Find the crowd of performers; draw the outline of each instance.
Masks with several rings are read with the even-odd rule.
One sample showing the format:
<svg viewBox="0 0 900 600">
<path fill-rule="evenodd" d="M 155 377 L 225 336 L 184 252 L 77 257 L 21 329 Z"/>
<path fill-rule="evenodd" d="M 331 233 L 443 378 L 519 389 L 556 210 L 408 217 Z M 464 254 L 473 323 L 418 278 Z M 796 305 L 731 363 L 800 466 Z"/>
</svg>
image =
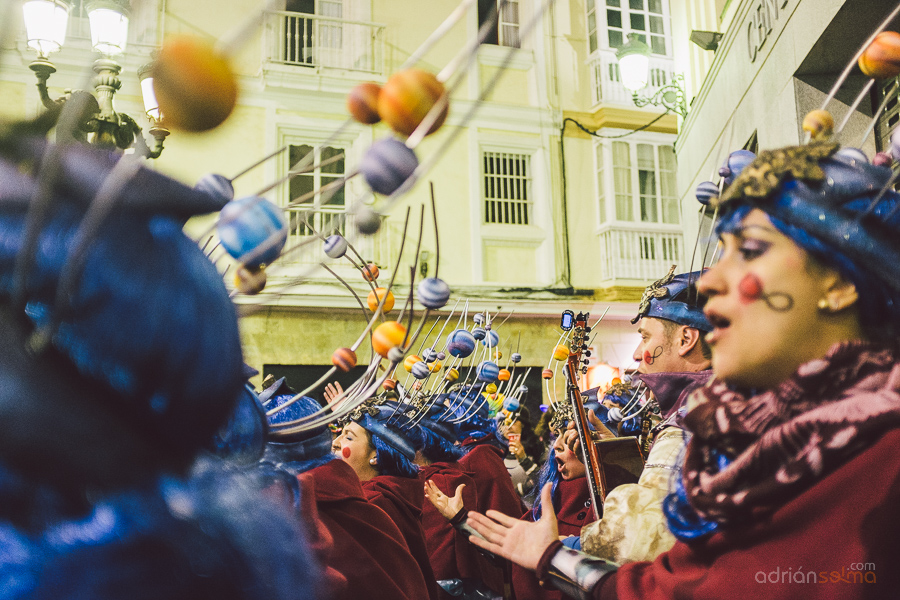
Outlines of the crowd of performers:
<svg viewBox="0 0 900 600">
<path fill-rule="evenodd" d="M 589 430 L 573 428 L 575 406 L 556 402 L 546 448 L 521 407 L 493 415 L 479 385 L 456 384 L 429 398 L 418 397 L 398 386 L 380 390 L 336 423 L 321 419 L 322 405 L 277 381 L 257 393 L 247 382 L 255 373 L 243 364 L 235 309 L 215 267 L 182 229 L 185 219 L 215 209 L 202 193 L 138 166 L 121 189 L 104 188 L 105 175 L 123 168 L 109 157 L 73 145 L 34 170 L 36 139 L 6 131 L 0 164 L 0 463 L 0 598 L 334 599 L 561 598 L 872 598 L 896 595 L 900 482 L 900 372 L 897 344 L 900 322 L 900 201 L 889 169 L 871 164 L 862 153 L 825 141 L 765 152 L 731 174 L 717 204 L 721 257 L 706 271 L 669 273 L 646 289 L 636 318 L 638 373 L 627 383 L 577 397 L 589 410 Z M 638 478 L 607 491 L 599 504 L 586 476 L 585 435 L 594 441 L 634 435 L 647 456 Z M 297 421 L 317 426 L 284 428 Z"/>
</svg>

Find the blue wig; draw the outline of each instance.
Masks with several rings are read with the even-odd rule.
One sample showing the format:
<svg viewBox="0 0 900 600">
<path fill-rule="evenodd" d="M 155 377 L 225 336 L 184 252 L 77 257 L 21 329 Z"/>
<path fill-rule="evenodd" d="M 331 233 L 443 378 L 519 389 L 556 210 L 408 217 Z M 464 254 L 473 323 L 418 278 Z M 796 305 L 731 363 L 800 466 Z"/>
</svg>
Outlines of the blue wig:
<svg viewBox="0 0 900 600">
<path fill-rule="evenodd" d="M 379 474 L 384 475 L 408 478 L 416 478 L 418 475 L 418 468 L 409 458 L 387 443 L 381 437 L 370 432 L 370 441 L 376 452 L 376 457 L 378 462 L 377 467 Z"/>
<path fill-rule="evenodd" d="M 465 454 L 464 450 L 459 446 L 455 444 L 444 436 L 439 434 L 432 427 L 432 421 L 426 418 L 420 421 L 417 427 L 412 430 L 413 438 L 417 450 L 421 452 L 430 462 L 455 462 Z"/>
<path fill-rule="evenodd" d="M 682 468 L 673 472 L 669 482 L 670 491 L 663 501 L 663 513 L 666 518 L 668 527 L 675 537 L 683 542 L 688 543 L 704 539 L 719 530 L 719 523 L 707 520 L 700 516 L 689 503 L 682 475 Z M 729 465 L 730 461 L 725 455 L 713 449 L 715 460 L 720 471 Z M 686 446 L 683 446 L 677 462 L 679 466 L 683 465 Z"/>
<path fill-rule="evenodd" d="M 325 425 L 310 430 L 287 434 L 279 434 L 277 428 L 273 427 L 269 434 L 269 441 L 266 446 L 264 460 L 277 464 L 283 464 L 296 474 L 305 472 L 336 458 L 331 452 L 332 438 L 330 431 Z M 311 415 L 321 409 L 321 405 L 313 398 L 303 396 L 281 410 L 268 417 L 270 427 L 289 422 Z M 282 379 L 260 394 L 260 398 L 265 398 L 265 402 L 272 407 L 278 407 L 283 405 L 295 396 L 293 392 Z"/>
<path fill-rule="evenodd" d="M 562 477 L 555 460 L 555 452 L 553 449 L 555 438 L 551 438 L 550 443 L 550 451 L 547 453 L 547 457 L 541 469 L 538 481 L 530 494 L 533 504 L 531 511 L 533 520 L 536 521 L 540 519 L 541 513 L 541 491 L 546 484 L 552 483 L 551 495 L 554 513 L 559 510 L 560 497 L 558 488 Z"/>
</svg>

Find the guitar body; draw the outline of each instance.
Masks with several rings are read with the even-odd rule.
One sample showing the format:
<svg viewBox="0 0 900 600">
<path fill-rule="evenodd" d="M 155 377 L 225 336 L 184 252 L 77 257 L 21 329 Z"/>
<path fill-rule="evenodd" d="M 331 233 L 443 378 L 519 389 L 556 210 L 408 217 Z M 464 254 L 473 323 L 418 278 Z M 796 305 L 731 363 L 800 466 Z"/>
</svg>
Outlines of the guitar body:
<svg viewBox="0 0 900 600">
<path fill-rule="evenodd" d="M 617 486 L 630 483 L 636 483 L 639 479 L 645 465 L 638 438 L 628 437 L 601 440 L 593 443 L 597 452 L 599 467 L 599 487 L 601 491 L 601 501 L 605 501 L 605 496 Z"/>
</svg>

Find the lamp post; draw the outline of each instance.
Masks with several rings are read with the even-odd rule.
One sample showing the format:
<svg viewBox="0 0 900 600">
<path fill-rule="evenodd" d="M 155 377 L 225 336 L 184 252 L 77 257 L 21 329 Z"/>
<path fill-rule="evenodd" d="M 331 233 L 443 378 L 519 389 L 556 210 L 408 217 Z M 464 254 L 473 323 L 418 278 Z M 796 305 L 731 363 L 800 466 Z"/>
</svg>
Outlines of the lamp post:
<svg viewBox="0 0 900 600">
<path fill-rule="evenodd" d="M 648 45 L 640 40 L 638 34 L 629 33 L 627 42 L 616 52 L 622 84 L 627 89 L 632 92 L 632 98 L 635 105 L 641 107 L 649 105 L 662 106 L 668 111 L 676 112 L 684 119 L 687 115 L 687 107 L 683 85 L 683 77 L 679 74 L 673 77 L 666 85 L 659 88 L 656 92 L 649 96 L 641 96 L 637 93 L 648 85 L 650 68 L 649 63 L 651 51 Z"/>
<path fill-rule="evenodd" d="M 127 41 L 129 11 L 126 0 L 92 0 L 87 5 L 93 49 L 102 56 L 94 61 L 94 96 L 87 100 L 88 106 L 80 125 L 82 139 L 100 147 L 126 149 L 134 145 L 137 153 L 156 159 L 161 154 L 164 141 L 169 131 L 158 124 L 160 116 L 157 108 L 153 117 L 148 110 L 152 125 L 150 132 L 155 141 L 152 151 L 143 138 L 141 128 L 128 114 L 115 112 L 114 99 L 122 84 L 120 77 L 121 67 L 114 57 L 124 53 Z M 60 50 L 64 42 L 70 6 L 66 0 L 28 0 L 22 5 L 29 47 L 37 53 L 37 57 L 29 66 L 38 80 L 37 85 L 42 103 L 49 109 L 57 108 L 75 94 L 86 94 L 82 92 L 73 92 L 56 100 L 50 98 L 47 86 L 48 79 L 57 70 L 49 59 L 49 54 Z M 141 84 L 145 107 L 155 103 L 155 99 L 147 99 L 148 90 L 152 97 L 152 83 L 149 87 Z M 145 78 L 149 68 L 142 66 Z"/>
</svg>

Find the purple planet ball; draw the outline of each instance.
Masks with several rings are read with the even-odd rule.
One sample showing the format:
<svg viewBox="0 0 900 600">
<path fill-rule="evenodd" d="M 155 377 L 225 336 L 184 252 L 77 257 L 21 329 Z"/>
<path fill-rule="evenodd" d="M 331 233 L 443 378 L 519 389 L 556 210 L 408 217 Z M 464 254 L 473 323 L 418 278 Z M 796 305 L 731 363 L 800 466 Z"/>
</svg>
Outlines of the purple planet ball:
<svg viewBox="0 0 900 600">
<path fill-rule="evenodd" d="M 695 196 L 699 203 L 707 207 L 713 199 L 719 197 L 719 191 L 718 187 L 715 183 L 708 181 L 704 181 L 698 185 L 695 191 Z"/>
<path fill-rule="evenodd" d="M 411 176 L 418 166 L 418 161 L 414 152 L 403 143 L 395 138 L 386 138 L 377 141 L 372 145 L 363 157 L 359 165 L 359 170 L 367 183 L 374 192 L 384 195 L 392 195 Z"/>
</svg>

